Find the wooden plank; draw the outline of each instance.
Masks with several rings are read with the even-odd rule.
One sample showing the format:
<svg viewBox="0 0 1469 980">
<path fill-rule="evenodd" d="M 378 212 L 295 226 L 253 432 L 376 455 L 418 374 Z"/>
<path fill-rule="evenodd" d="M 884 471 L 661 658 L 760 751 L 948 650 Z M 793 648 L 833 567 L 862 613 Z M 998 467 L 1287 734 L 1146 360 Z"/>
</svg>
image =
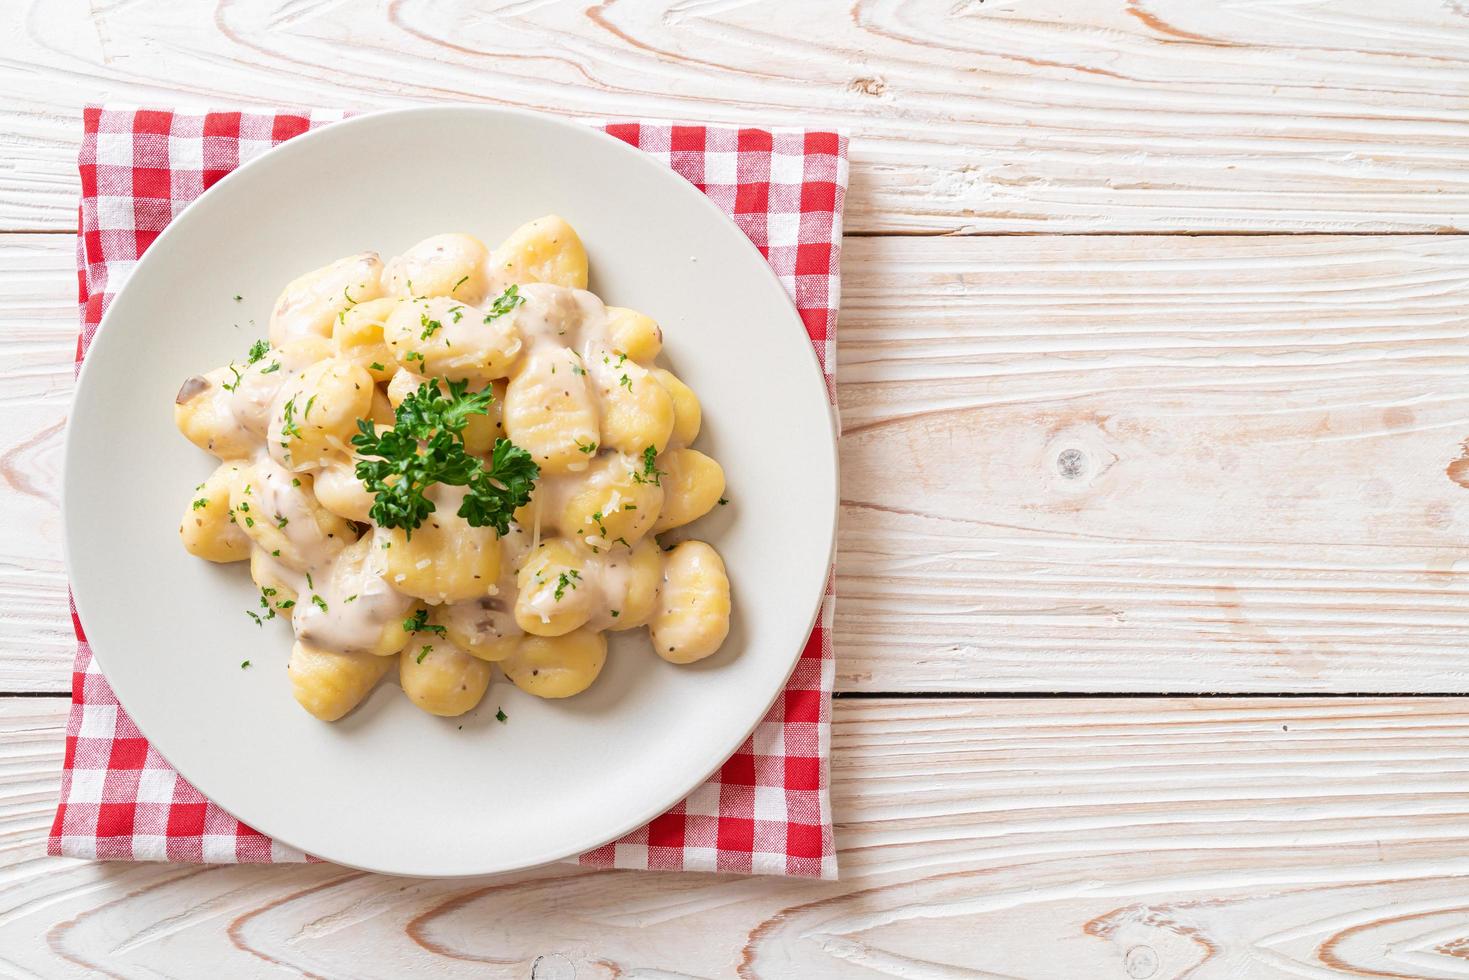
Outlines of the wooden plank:
<svg viewBox="0 0 1469 980">
<path fill-rule="evenodd" d="M 1469 242 L 1461 238 L 1054 238 L 848 241 L 839 359 L 843 512 L 838 551 L 837 649 L 841 688 L 866 690 L 1313 691 L 1449 692 L 1469 689 L 1464 643 L 1469 627 L 1469 448 L 1469 322 L 1461 300 L 1469 286 Z"/>
<path fill-rule="evenodd" d="M 615 977 L 1116 977 L 1212 980 L 1249 976 L 1463 976 L 1469 839 L 1469 704 L 1462 700 L 1212 699 L 838 701 L 832 766 L 842 880 L 827 883 L 682 874 L 592 873 L 565 866 L 491 879 L 436 881 L 384 878 L 327 866 L 261 868 L 96 864 L 39 857 L 56 785 L 64 710 L 60 699 L 10 699 L 0 709 L 0 971 L 29 976 L 253 976 Z"/>
<path fill-rule="evenodd" d="M 1469 72 L 1464 63 L 1469 31 L 1460 3 L 1266 0 L 1246 4 L 1189 0 L 965 0 L 953 3 L 849 2 L 545 2 L 486 5 L 465 0 L 283 0 L 251 4 L 58 3 L 0 5 L 7 54 L 0 63 L 0 228 L 66 228 L 74 224 L 77 109 L 82 102 L 106 99 L 161 105 L 388 107 L 447 101 L 498 103 L 576 116 L 689 118 L 757 124 L 844 126 L 854 133 L 850 228 L 861 231 L 1431 231 L 1469 226 Z"/>
<path fill-rule="evenodd" d="M 61 545 L 63 539 L 59 508 L 63 432 L 73 386 L 73 363 L 77 329 L 75 242 L 74 236 L 0 235 L 0 383 L 0 692 L 68 690 L 74 646 Z"/>
<path fill-rule="evenodd" d="M 1469 239 L 1454 237 L 1140 238 L 848 239 L 839 360 L 843 473 L 836 637 L 840 689 L 876 691 L 1457 691 L 1469 689 L 1462 646 L 1469 622 L 1469 476 L 1461 443 L 1469 436 L 1469 323 L 1460 300 L 1469 288 Z M 74 329 L 71 240 L 64 236 L 0 236 L 0 321 L 15 325 L 0 340 L 6 423 L 0 429 L 0 586 L 0 691 L 66 690 L 71 656 L 57 513 L 57 475 Z"/>
</svg>

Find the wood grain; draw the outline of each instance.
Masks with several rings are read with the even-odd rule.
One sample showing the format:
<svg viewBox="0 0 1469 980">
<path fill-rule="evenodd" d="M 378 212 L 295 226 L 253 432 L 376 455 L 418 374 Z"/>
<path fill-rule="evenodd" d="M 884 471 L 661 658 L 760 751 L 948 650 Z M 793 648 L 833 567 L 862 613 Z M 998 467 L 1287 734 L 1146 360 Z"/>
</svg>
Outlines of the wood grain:
<svg viewBox="0 0 1469 980">
<path fill-rule="evenodd" d="M 576 977 L 1025 978 L 1462 977 L 1469 938 L 1469 801 L 1469 703 L 1462 700 L 1226 699 L 838 701 L 835 714 L 833 773 L 842 879 L 835 883 L 553 868 L 492 879 L 437 881 L 385 878 L 328 866 L 259 868 L 92 864 L 39 858 L 56 783 L 64 705 L 59 699 L 10 699 L 0 706 L 0 969 L 17 976 L 236 977 L 295 975 L 330 977 Z"/>
<path fill-rule="evenodd" d="M 1458 691 L 1469 689 L 1464 643 L 1469 629 L 1469 492 L 1454 476 L 1469 436 L 1468 241 L 1462 238 L 1042 238 L 977 240 L 870 239 L 848 242 L 839 359 L 843 511 L 838 550 L 837 650 L 841 688 L 874 690 L 1293 691 Z"/>
<path fill-rule="evenodd" d="M 1469 690 L 1463 642 L 1469 625 L 1469 489 L 1455 479 L 1468 435 L 1469 239 L 1458 237 L 1056 237 L 977 239 L 876 238 L 848 240 L 838 376 L 844 428 L 836 642 L 840 689 L 875 691 L 1328 691 L 1445 692 Z M 74 332 L 71 240 L 63 236 L 0 236 L 0 320 L 11 324 L 0 365 L 8 424 L 1 426 L 0 563 L 0 690 L 66 690 L 71 655 L 57 517 L 57 470 Z"/>
<path fill-rule="evenodd" d="M 73 226 L 78 105 L 101 99 L 168 105 L 390 107 L 442 101 L 487 102 L 578 116 L 652 116 L 763 124 L 842 125 L 854 133 L 849 228 L 861 232 L 1432 231 L 1469 227 L 1469 21 L 1462 2 L 1239 0 L 825 0 L 497 1 L 469 0 L 289 0 L 179 4 L 35 0 L 0 5 L 6 52 L 0 67 L 0 229 Z"/>
<path fill-rule="evenodd" d="M 77 328 L 75 245 L 72 236 L 0 236 L 0 415 L 0 691 L 67 690 L 74 645 L 66 588 L 59 507 L 61 453 L 66 412 L 70 403 Z"/>
</svg>

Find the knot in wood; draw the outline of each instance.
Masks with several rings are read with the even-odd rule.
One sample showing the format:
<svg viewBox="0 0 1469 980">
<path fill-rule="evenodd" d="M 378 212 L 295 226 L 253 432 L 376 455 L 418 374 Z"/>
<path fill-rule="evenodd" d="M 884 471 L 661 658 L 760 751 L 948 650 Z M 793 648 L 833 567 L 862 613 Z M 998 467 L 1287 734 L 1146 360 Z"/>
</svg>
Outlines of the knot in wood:
<svg viewBox="0 0 1469 980">
<path fill-rule="evenodd" d="M 1077 479 L 1085 473 L 1086 467 L 1086 456 L 1081 450 L 1074 448 L 1069 448 L 1062 451 L 1057 458 L 1057 470 L 1064 479 Z"/>
<path fill-rule="evenodd" d="M 1133 980 L 1146 980 L 1151 977 L 1158 971 L 1159 961 L 1157 954 L 1151 947 L 1144 945 L 1138 945 L 1129 949 L 1124 956 L 1124 967 L 1129 977 Z"/>
</svg>

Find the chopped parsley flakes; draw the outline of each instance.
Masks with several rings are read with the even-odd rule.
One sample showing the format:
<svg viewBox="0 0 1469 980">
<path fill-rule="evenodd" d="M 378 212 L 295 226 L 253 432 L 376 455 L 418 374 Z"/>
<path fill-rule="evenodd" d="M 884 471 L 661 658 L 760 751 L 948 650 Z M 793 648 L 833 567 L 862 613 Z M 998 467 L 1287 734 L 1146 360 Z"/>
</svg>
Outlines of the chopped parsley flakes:
<svg viewBox="0 0 1469 980">
<path fill-rule="evenodd" d="M 440 625 L 431 624 L 427 623 L 428 612 L 423 609 L 417 609 L 413 616 L 402 621 L 402 626 L 405 632 L 431 632 L 441 636 L 446 635 L 446 628 Z"/>
<path fill-rule="evenodd" d="M 556 601 L 562 600 L 568 587 L 574 590 L 577 588 L 576 581 L 580 579 L 580 575 L 578 571 L 574 569 L 570 569 L 559 573 L 558 580 L 553 594 Z"/>
<path fill-rule="evenodd" d="M 493 302 L 483 322 L 487 324 L 513 310 L 518 306 L 524 303 L 524 298 L 518 294 L 518 284 L 511 284 Z"/>
</svg>

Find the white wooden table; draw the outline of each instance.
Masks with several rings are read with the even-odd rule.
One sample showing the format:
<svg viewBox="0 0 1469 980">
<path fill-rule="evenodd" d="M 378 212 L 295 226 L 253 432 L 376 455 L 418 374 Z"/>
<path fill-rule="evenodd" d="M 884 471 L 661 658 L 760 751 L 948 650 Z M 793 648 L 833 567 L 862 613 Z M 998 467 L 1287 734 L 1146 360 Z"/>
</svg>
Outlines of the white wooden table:
<svg viewBox="0 0 1469 980">
<path fill-rule="evenodd" d="M 1469 585 L 1469 5 L 1459 0 L 579 0 L 12 1 L 0 5 L 0 839 L 0 976 L 247 977 L 905 977 L 1176 978 L 1469 977 L 1469 702 Z M 71 384 L 78 106 L 95 99 L 178 105 L 384 107 L 448 100 L 495 102 L 561 113 L 840 125 L 854 133 L 838 375 L 844 425 L 833 788 L 842 877 L 838 883 L 552 869 L 471 883 L 387 879 L 327 866 L 255 868 L 91 864 L 42 856 L 57 788 L 72 653 L 60 546 L 58 464 Z"/>
</svg>

